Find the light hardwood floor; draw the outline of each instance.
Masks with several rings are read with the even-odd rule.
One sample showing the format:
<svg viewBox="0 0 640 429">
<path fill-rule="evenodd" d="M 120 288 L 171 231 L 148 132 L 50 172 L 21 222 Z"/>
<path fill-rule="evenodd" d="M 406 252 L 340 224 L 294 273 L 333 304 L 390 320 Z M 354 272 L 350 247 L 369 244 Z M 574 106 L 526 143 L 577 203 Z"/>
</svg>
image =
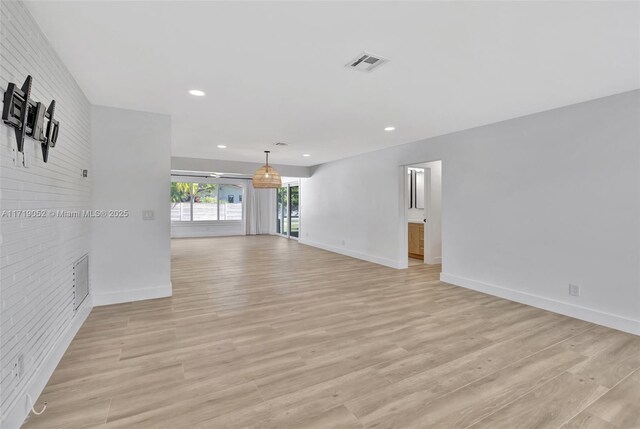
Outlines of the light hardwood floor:
<svg viewBox="0 0 640 429">
<path fill-rule="evenodd" d="M 28 418 L 25 428 L 382 428 L 503 428 L 624 429 L 640 427 L 640 338 L 613 330 L 439 282 L 438 268 L 418 264 L 406 270 L 395 270 L 298 244 L 282 238 L 265 236 L 173 240 L 172 298 L 95 308 L 69 348 L 38 402 L 49 401 L 45 414 Z"/>
</svg>

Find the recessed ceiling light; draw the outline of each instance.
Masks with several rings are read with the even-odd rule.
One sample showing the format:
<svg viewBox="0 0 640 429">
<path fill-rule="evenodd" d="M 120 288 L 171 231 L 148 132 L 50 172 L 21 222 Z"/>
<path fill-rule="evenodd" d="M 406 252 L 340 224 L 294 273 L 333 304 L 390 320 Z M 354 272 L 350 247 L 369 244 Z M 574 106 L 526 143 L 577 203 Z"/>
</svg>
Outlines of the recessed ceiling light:
<svg viewBox="0 0 640 429">
<path fill-rule="evenodd" d="M 196 96 L 204 96 L 205 94 L 205 92 L 201 90 L 193 89 L 189 91 L 190 94 Z"/>
<path fill-rule="evenodd" d="M 311 155 L 307 153 L 303 154 L 303 157 L 310 157 Z"/>
<path fill-rule="evenodd" d="M 395 127 L 391 126 L 387 126 L 389 127 L 385 127 L 384 130 L 387 131 L 394 131 L 395 129 Z"/>
<path fill-rule="evenodd" d="M 225 145 L 217 145 L 217 147 L 223 149 L 227 148 L 227 146 Z"/>
</svg>

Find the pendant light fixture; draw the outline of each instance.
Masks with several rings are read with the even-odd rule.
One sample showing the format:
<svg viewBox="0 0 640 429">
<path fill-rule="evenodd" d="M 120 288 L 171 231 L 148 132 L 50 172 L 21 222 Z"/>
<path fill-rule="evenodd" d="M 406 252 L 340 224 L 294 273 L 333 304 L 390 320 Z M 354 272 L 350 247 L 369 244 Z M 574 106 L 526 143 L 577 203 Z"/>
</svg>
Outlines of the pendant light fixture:
<svg viewBox="0 0 640 429">
<path fill-rule="evenodd" d="M 255 172 L 253 176 L 252 182 L 254 188 L 277 188 L 281 187 L 281 176 L 273 167 L 269 165 L 268 160 L 269 155 L 270 151 L 265 151 L 266 157 L 266 163 Z"/>
</svg>

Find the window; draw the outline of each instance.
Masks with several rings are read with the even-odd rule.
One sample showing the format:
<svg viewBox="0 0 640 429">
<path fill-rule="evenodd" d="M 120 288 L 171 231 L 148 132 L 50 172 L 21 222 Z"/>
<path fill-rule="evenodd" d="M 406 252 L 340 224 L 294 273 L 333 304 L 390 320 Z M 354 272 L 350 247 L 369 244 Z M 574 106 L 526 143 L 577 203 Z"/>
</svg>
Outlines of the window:
<svg viewBox="0 0 640 429">
<path fill-rule="evenodd" d="M 179 182 L 171 182 L 171 222 L 190 221 L 242 220 L 242 186 L 229 184 L 203 183 Z"/>
<path fill-rule="evenodd" d="M 193 215 L 192 221 L 211 221 L 218 220 L 218 184 L 207 184 L 199 183 L 194 185 L 193 207 L 192 211 Z"/>
<path fill-rule="evenodd" d="M 171 182 L 171 221 L 191 221 L 191 204 L 192 188 L 194 184 L 190 183 L 176 182 Z"/>
<path fill-rule="evenodd" d="M 226 184 L 220 184 L 220 197 L 219 212 L 220 220 L 242 220 L 242 204 L 241 202 L 242 190 L 241 186 Z"/>
</svg>

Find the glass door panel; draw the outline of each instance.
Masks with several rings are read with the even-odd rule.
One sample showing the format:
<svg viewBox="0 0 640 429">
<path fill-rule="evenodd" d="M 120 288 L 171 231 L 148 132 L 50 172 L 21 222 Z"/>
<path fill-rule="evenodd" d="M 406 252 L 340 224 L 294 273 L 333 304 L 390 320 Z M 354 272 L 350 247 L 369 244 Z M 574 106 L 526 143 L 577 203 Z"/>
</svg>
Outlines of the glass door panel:
<svg viewBox="0 0 640 429">
<path fill-rule="evenodd" d="M 277 201 L 276 228 L 276 232 L 281 235 L 291 238 L 299 238 L 299 185 L 286 185 L 277 189 L 276 196 Z"/>
<path fill-rule="evenodd" d="M 287 236 L 288 232 L 288 194 L 288 190 L 286 186 L 277 189 L 277 218 L 276 233 Z"/>
<path fill-rule="evenodd" d="M 289 188 L 289 208 L 290 206 L 289 215 L 290 222 L 289 225 L 289 236 L 298 238 L 299 234 L 299 186 L 295 185 L 296 186 L 291 185 Z"/>
</svg>

